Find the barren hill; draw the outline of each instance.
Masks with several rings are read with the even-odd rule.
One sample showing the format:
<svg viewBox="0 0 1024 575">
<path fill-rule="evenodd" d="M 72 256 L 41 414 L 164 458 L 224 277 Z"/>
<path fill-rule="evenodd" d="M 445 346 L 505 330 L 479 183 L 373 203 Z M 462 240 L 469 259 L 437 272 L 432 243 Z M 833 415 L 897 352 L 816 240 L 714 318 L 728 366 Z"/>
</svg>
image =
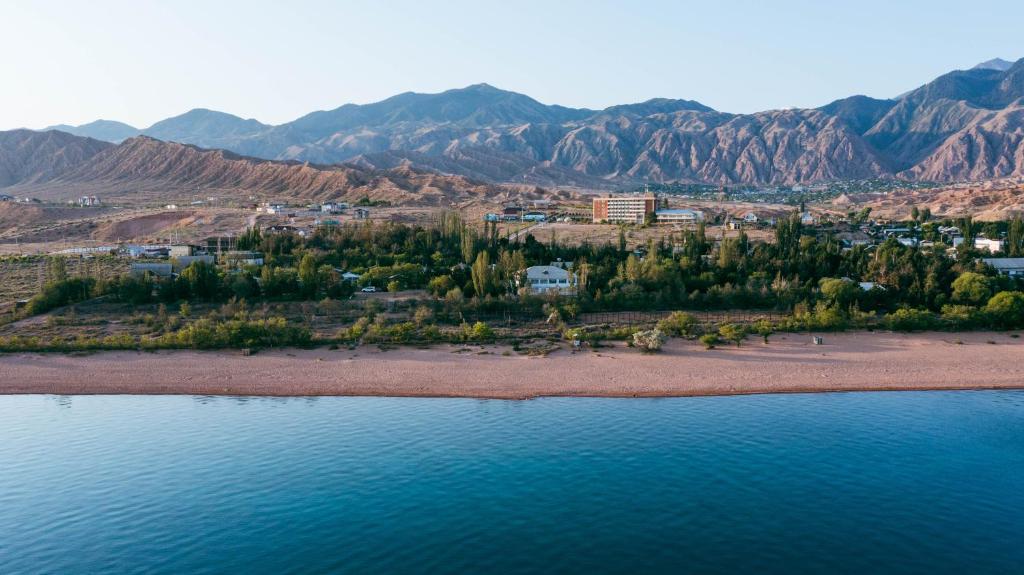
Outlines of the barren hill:
<svg viewBox="0 0 1024 575">
<path fill-rule="evenodd" d="M 48 191 L 84 186 L 126 190 L 145 189 L 151 192 L 179 192 L 185 190 L 231 190 L 250 194 L 275 195 L 285 199 L 307 199 L 311 200 L 372 198 L 407 205 L 445 205 L 474 198 L 504 198 L 523 195 L 544 195 L 541 191 L 478 183 L 463 177 L 421 171 L 403 165 L 380 170 L 346 166 L 319 166 L 306 163 L 273 161 L 245 157 L 221 150 L 208 150 L 185 144 L 165 142 L 143 136 L 131 138 L 116 146 L 57 132 L 38 133 L 23 131 L 16 134 L 0 133 L 0 158 L 13 157 L 11 152 L 31 148 L 33 161 L 40 167 L 14 174 L 6 180 L 8 185 L 30 186 L 35 194 L 45 196 Z"/>
</svg>

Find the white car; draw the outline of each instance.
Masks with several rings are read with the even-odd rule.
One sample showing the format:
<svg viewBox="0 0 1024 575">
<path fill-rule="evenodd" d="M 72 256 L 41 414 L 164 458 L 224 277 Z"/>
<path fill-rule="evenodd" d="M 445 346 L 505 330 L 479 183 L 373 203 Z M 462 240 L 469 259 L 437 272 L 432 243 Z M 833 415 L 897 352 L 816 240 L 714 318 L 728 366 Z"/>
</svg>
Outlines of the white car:
<svg viewBox="0 0 1024 575">
<path fill-rule="evenodd" d="M 366 286 L 361 289 L 361 292 L 366 293 L 373 293 L 377 291 L 377 288 L 373 286 Z"/>
</svg>

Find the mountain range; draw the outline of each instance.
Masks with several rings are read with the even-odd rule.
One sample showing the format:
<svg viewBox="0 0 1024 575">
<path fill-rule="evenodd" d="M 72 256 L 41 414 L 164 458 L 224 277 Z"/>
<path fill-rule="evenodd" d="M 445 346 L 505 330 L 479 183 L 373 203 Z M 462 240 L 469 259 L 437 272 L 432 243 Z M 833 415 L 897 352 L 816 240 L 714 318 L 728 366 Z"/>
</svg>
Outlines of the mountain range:
<svg viewBox="0 0 1024 575">
<path fill-rule="evenodd" d="M 791 184 L 879 177 L 935 181 L 957 181 L 1024 176 L 1024 59 L 1013 63 L 995 58 L 968 70 L 953 71 L 895 99 L 852 96 L 818 108 L 774 110 L 749 114 L 726 114 L 694 101 L 662 99 L 595 110 L 545 105 L 530 97 L 480 84 L 436 94 L 404 93 L 370 105 L 348 104 L 332 110 L 314 112 L 288 123 L 274 126 L 212 110 L 196 109 L 140 130 L 119 122 L 99 121 L 80 126 L 53 126 L 55 130 L 115 143 L 141 136 L 226 151 L 251 158 L 329 165 L 344 164 L 346 169 L 375 172 L 402 168 L 456 175 L 491 183 L 522 183 L 590 188 L 616 187 L 646 182 L 680 182 L 726 184 Z"/>
<path fill-rule="evenodd" d="M 547 197 L 548 193 L 534 187 L 487 184 L 456 175 L 447 175 L 401 166 L 382 170 L 343 165 L 323 166 L 291 161 L 276 161 L 240 156 L 228 151 L 159 140 L 146 136 L 134 136 L 116 144 L 57 131 L 14 130 L 0 133 L 0 188 L 8 193 L 50 199 L 67 199 L 77 195 L 98 193 L 124 198 L 144 191 L 168 198 L 194 195 L 197 190 L 240 192 L 276 199 L 331 200 L 383 200 L 401 205 L 448 206 L 454 203 L 476 200 L 502 201 Z"/>
</svg>

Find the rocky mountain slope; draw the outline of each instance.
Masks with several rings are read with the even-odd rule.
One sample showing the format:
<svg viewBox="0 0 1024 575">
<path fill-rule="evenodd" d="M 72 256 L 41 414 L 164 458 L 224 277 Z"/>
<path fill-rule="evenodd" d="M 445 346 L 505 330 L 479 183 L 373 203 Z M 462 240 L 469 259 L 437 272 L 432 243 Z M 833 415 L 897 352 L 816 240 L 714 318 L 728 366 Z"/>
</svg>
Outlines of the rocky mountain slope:
<svg viewBox="0 0 1024 575">
<path fill-rule="evenodd" d="M 365 197 L 406 205 L 448 205 L 454 202 L 476 199 L 500 200 L 515 197 L 545 195 L 542 190 L 485 184 L 462 177 L 422 171 L 401 164 L 382 170 L 353 166 L 319 166 L 306 163 L 273 161 L 246 157 L 222 150 L 208 150 L 185 144 L 165 142 L 144 136 L 135 137 L 115 145 L 59 132 L 35 132 L 21 130 L 0 133 L 0 187 L 13 186 L 29 187 L 33 193 L 72 189 L 79 186 L 107 186 L 114 189 L 176 192 L 202 190 L 230 190 L 285 199 L 323 200 L 332 199 L 356 200 Z M 15 173 L 9 166 L 20 167 Z"/>
<path fill-rule="evenodd" d="M 90 160 L 102 152 L 114 147 L 112 144 L 89 138 L 80 137 L 58 131 L 36 132 L 25 130 L 14 130 L 0 133 L 0 188 L 20 184 L 28 184 L 51 180 L 63 173 Z"/>
<path fill-rule="evenodd" d="M 898 98 L 882 100 L 856 95 L 813 110 L 780 110 L 741 115 L 722 113 L 693 101 L 660 99 L 597 111 L 544 105 L 526 96 L 482 84 L 436 94 L 404 93 L 371 105 L 350 105 L 314 113 L 275 127 L 209 110 L 195 110 L 142 131 L 161 139 L 227 149 L 253 157 L 378 168 L 406 166 L 492 181 L 594 187 L 669 181 L 724 183 L 790 184 L 867 177 L 892 177 L 946 181 L 1024 176 L 1021 142 L 1024 129 L 1020 108 L 1024 99 L 1024 60 L 1013 63 L 995 59 L 968 70 L 952 72 Z"/>
</svg>

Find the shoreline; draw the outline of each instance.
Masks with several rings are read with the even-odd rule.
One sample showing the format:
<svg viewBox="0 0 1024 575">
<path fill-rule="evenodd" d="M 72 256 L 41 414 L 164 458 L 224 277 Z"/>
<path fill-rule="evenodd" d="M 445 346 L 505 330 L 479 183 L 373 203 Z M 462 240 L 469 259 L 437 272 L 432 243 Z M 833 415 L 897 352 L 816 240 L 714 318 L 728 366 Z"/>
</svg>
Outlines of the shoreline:
<svg viewBox="0 0 1024 575">
<path fill-rule="evenodd" d="M 824 335 L 825 345 L 813 345 L 805 334 L 776 334 L 767 346 L 751 337 L 739 348 L 727 345 L 708 351 L 694 341 L 671 340 L 661 353 L 647 355 L 616 341 L 614 346 L 573 353 L 564 347 L 546 356 L 520 355 L 503 345 L 379 349 L 373 346 L 350 349 L 272 350 L 245 357 L 238 351 L 98 352 L 87 354 L 0 353 L 0 395 L 26 394 L 90 395 L 95 394 L 277 396 L 366 396 L 528 399 L 539 397 L 672 397 L 782 393 L 931 390 L 1024 389 L 1024 342 L 1005 333 L 921 333 L 855 332 Z"/>
</svg>

